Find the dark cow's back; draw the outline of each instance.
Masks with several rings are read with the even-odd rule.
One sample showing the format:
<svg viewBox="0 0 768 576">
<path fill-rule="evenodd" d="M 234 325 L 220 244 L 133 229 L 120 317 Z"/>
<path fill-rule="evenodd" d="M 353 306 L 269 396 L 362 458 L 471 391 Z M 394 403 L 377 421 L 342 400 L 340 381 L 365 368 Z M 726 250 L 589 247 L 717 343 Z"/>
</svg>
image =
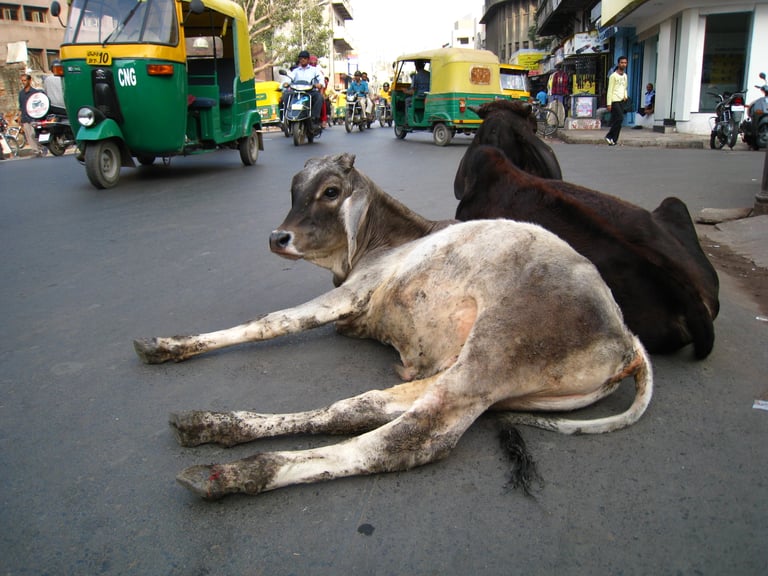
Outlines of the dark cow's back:
<svg viewBox="0 0 768 576">
<path fill-rule="evenodd" d="M 536 223 L 554 232 L 596 265 L 622 310 L 628 327 L 636 333 L 650 352 L 671 353 L 689 343 L 694 342 L 696 357 L 708 356 L 714 342 L 713 321 L 719 309 L 717 274 L 701 249 L 686 206 L 679 199 L 668 199 L 653 213 L 618 198 L 561 180 L 543 179 L 520 170 L 497 148 L 478 144 L 463 157 L 461 178 L 457 175 L 456 185 L 463 191 L 455 217 L 460 220 L 507 218 Z"/>
</svg>

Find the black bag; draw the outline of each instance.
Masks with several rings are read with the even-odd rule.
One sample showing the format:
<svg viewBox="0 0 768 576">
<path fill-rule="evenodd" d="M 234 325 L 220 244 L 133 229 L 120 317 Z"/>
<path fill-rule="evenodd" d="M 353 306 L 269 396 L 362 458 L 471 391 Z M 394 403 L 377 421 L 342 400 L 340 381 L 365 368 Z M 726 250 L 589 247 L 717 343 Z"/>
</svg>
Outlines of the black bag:
<svg viewBox="0 0 768 576">
<path fill-rule="evenodd" d="M 628 98 L 622 102 L 622 109 L 625 114 L 634 111 L 634 105 L 631 99 L 632 98 Z"/>
</svg>

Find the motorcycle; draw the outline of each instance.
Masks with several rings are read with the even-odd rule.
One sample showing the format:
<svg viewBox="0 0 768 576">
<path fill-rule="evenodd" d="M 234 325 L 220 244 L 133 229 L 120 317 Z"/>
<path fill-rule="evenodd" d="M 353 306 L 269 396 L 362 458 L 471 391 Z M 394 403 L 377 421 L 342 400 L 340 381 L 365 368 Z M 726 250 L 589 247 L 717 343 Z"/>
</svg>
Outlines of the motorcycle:
<svg viewBox="0 0 768 576">
<path fill-rule="evenodd" d="M 311 143 L 322 134 L 322 126 L 312 122 L 312 103 L 314 98 L 321 98 L 320 93 L 313 91 L 312 83 L 304 82 L 293 82 L 290 86 L 290 91 L 285 103 L 283 131 L 293 135 L 294 146 L 302 145 L 305 140 Z"/>
<path fill-rule="evenodd" d="M 376 113 L 380 126 L 384 127 L 386 123 L 390 128 L 392 125 L 392 117 L 391 106 L 388 100 L 382 97 L 383 98 L 379 98 L 377 105 Z"/>
<path fill-rule="evenodd" d="M 366 99 L 364 94 L 348 94 L 346 99 L 347 103 L 346 113 L 344 122 L 347 133 L 350 133 L 355 125 L 362 132 L 366 127 L 370 127 L 370 121 L 367 116 L 364 108 Z"/>
<path fill-rule="evenodd" d="M 722 149 L 726 144 L 732 149 L 736 142 L 738 137 L 740 124 L 745 110 L 744 91 L 739 92 L 718 94 L 714 93 L 707 93 L 719 99 L 715 111 L 716 116 L 710 119 L 711 124 L 710 145 L 712 149 Z"/>
<path fill-rule="evenodd" d="M 70 123 L 65 113 L 51 113 L 43 120 L 33 123 L 37 140 L 42 145 L 46 146 L 53 156 L 59 156 L 63 155 L 68 147 L 76 145 L 76 143 Z"/>
<path fill-rule="evenodd" d="M 74 134 L 68 118 L 63 97 L 63 91 L 60 76 L 48 76 L 43 79 L 45 98 L 41 100 L 38 111 L 33 117 L 37 119 L 32 123 L 35 130 L 35 135 L 39 144 L 44 146 L 55 156 L 62 156 L 67 148 L 76 144 Z"/>
<path fill-rule="evenodd" d="M 754 86 L 762 91 L 763 95 L 751 103 L 747 108 L 747 114 L 741 125 L 742 140 L 753 150 L 757 150 L 768 147 L 768 83 L 765 83 L 766 79 L 765 73 L 761 73 L 760 77 L 765 84 Z"/>
</svg>

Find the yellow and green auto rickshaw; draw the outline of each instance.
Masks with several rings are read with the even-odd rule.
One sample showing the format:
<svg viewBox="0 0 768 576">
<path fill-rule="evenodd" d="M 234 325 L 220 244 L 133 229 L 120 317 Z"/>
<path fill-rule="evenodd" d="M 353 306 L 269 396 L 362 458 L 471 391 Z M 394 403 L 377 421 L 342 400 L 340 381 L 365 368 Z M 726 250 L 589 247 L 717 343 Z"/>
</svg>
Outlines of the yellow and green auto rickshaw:
<svg viewBox="0 0 768 576">
<path fill-rule="evenodd" d="M 53 71 L 63 77 L 66 110 L 76 131 L 75 135 L 89 180 L 98 188 L 110 188 L 118 183 L 121 166 L 135 167 L 134 158 L 142 165 L 151 164 L 158 157 L 193 154 L 224 148 L 239 150 L 244 165 L 254 165 L 263 146 L 260 118 L 257 109 L 247 20 L 242 7 L 228 0 L 68 0 L 70 4 L 68 21 L 61 49 L 61 61 Z M 50 12 L 56 17 L 62 7 L 54 1 Z"/>
<path fill-rule="evenodd" d="M 500 64 L 501 85 L 503 93 L 514 100 L 529 101 L 531 97 L 531 86 L 528 74 L 528 70 L 522 66 L 510 64 Z"/>
<path fill-rule="evenodd" d="M 400 56 L 394 64 L 394 80 L 391 91 L 391 102 L 395 134 L 398 139 L 403 139 L 411 131 L 431 131 L 436 145 L 443 146 L 448 145 L 456 133 L 473 134 L 482 122 L 472 109 L 495 99 L 508 98 L 502 93 L 498 59 L 491 51 L 459 48 L 441 48 Z"/>
<path fill-rule="evenodd" d="M 266 126 L 271 125 L 278 125 L 281 123 L 280 112 L 280 103 L 282 94 L 281 83 L 276 81 L 257 81 L 255 84 L 256 100 L 257 108 L 261 119 L 262 125 Z"/>
</svg>

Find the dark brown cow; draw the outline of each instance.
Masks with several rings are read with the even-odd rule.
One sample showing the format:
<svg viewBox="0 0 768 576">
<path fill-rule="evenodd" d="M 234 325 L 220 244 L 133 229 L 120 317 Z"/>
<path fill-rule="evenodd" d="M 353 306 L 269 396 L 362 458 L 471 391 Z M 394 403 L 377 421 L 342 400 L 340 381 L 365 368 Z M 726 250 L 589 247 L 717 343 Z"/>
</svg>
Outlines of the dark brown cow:
<svg viewBox="0 0 768 576">
<path fill-rule="evenodd" d="M 310 160 L 292 182 L 292 208 L 282 225 L 270 235 L 272 251 L 289 259 L 305 259 L 333 271 L 336 288 L 294 308 L 270 313 L 240 326 L 206 334 L 135 341 L 136 352 L 146 363 L 181 360 L 203 352 L 241 343 L 265 340 L 334 322 L 342 334 L 376 339 L 395 346 L 402 359 L 400 374 L 407 382 L 386 390 L 373 390 L 325 408 L 292 414 L 193 411 L 171 415 L 171 425 L 184 446 L 213 442 L 229 445 L 277 435 L 303 433 L 354 434 L 345 442 L 307 450 L 264 453 L 226 464 L 195 466 L 182 472 L 178 478 L 185 487 L 208 499 L 236 492 L 254 494 L 292 484 L 314 482 L 346 476 L 403 470 L 447 456 L 467 428 L 486 410 L 541 411 L 572 410 L 592 404 L 615 390 L 624 378 L 635 378 L 636 398 L 623 413 L 590 420 L 575 420 L 520 414 L 513 420 L 565 433 L 602 433 L 630 425 L 643 414 L 653 394 L 650 362 L 639 340 L 623 324 L 619 310 L 594 266 L 560 239 L 537 225 L 502 220 L 446 225 L 424 219 L 381 191 L 374 183 L 353 168 L 354 157 L 347 154 Z"/>
<path fill-rule="evenodd" d="M 497 100 L 478 107 L 475 111 L 484 120 L 467 150 L 465 157 L 471 154 L 474 148 L 480 145 L 494 146 L 502 150 L 514 165 L 528 173 L 550 179 L 562 179 L 561 169 L 554 151 L 542 140 L 536 136 L 537 125 L 530 105 L 519 101 Z M 457 199 L 461 199 L 463 189 L 464 159 L 459 166 L 454 186 Z"/>
<path fill-rule="evenodd" d="M 615 197 L 560 180 L 539 178 L 520 169 L 499 148 L 481 145 L 479 132 L 472 146 L 464 156 L 455 180 L 455 192 L 460 201 L 455 218 L 464 221 L 493 218 L 505 218 L 536 223 L 555 233 L 595 264 L 622 310 L 626 324 L 639 337 L 650 353 L 671 353 L 692 342 L 696 357 L 703 358 L 711 352 L 714 341 L 713 322 L 719 310 L 717 274 L 701 248 L 687 208 L 678 198 L 667 198 L 653 213 Z M 508 126 L 517 114 L 508 112 L 504 115 L 497 113 L 486 116 L 483 128 L 486 134 L 495 133 L 497 126 Z"/>
</svg>

